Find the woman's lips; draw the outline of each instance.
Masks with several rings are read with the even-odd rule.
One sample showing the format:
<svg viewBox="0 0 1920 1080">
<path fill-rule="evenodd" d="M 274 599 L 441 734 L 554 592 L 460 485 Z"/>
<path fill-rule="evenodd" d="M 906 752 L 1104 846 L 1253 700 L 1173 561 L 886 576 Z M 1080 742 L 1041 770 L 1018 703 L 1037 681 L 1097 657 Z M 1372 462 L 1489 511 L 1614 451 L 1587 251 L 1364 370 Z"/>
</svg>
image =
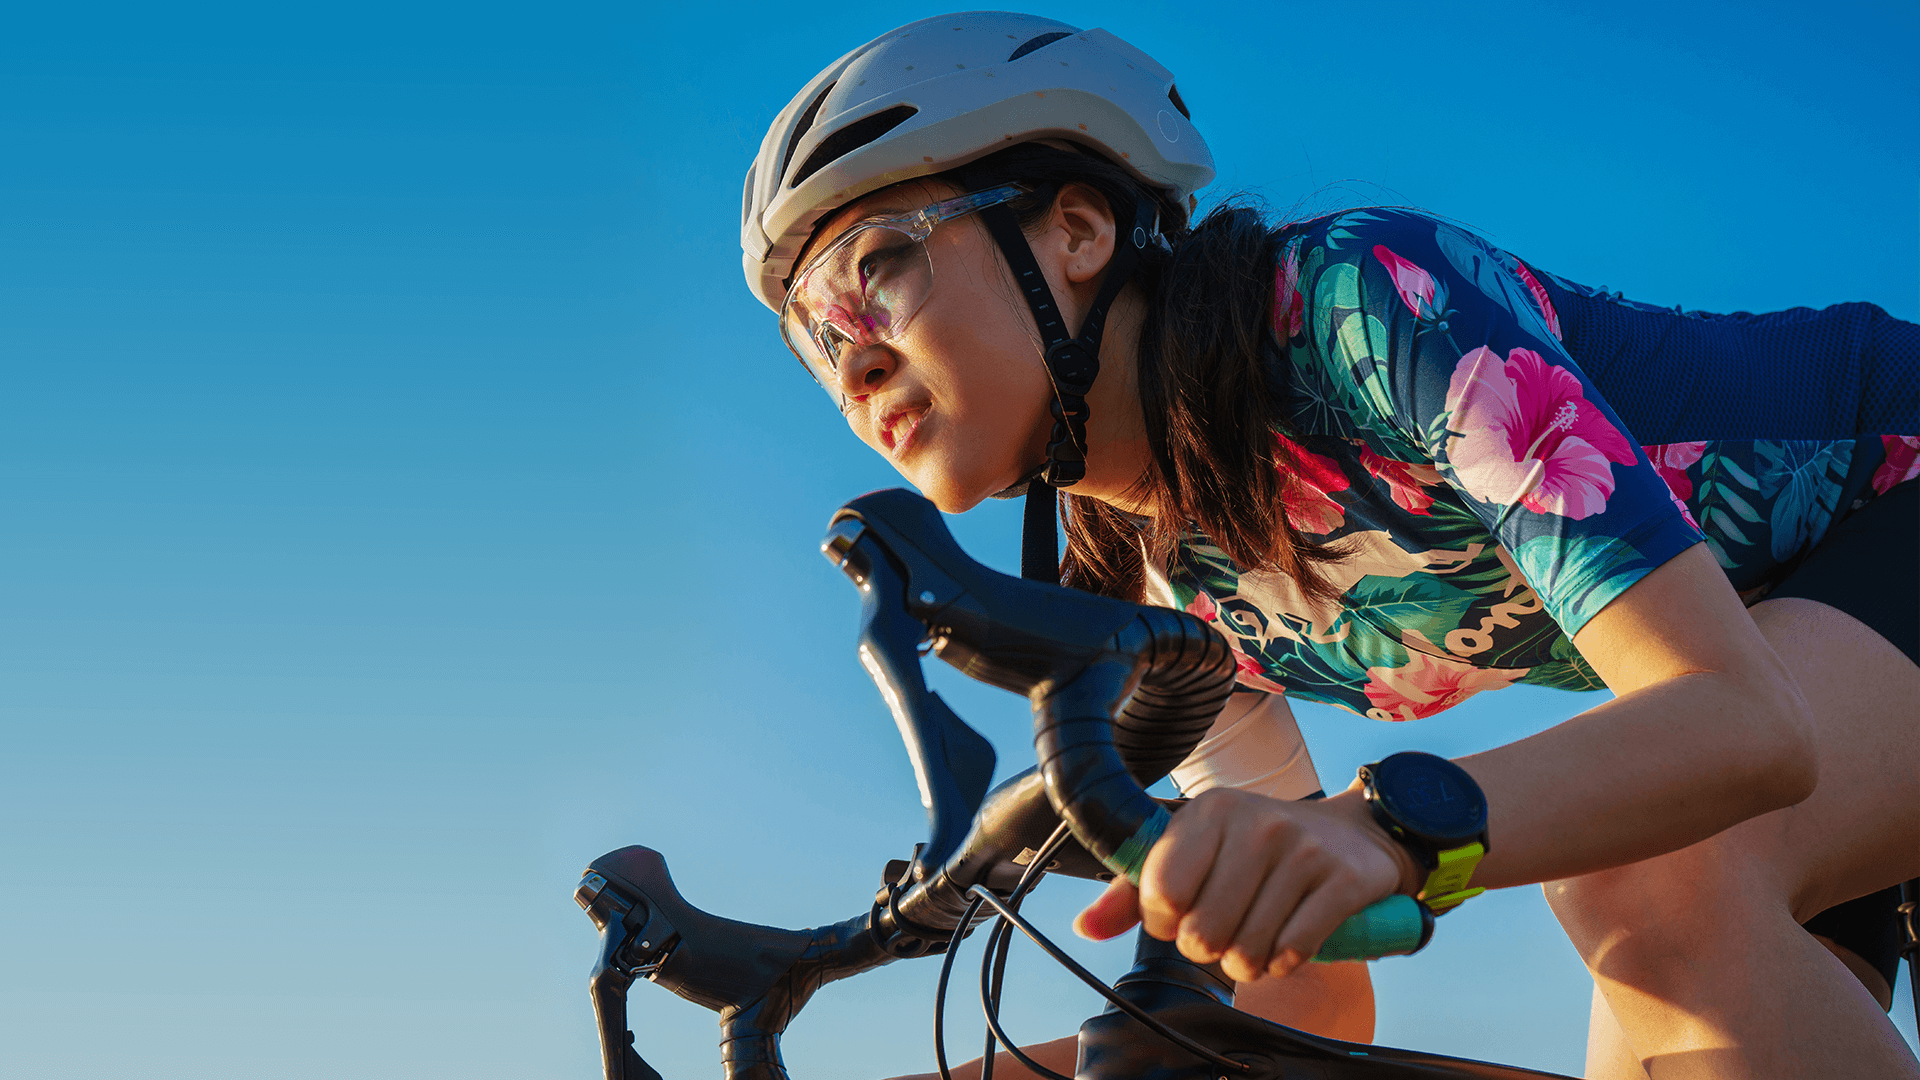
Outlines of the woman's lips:
<svg viewBox="0 0 1920 1080">
<path fill-rule="evenodd" d="M 903 410 L 887 417 L 880 432 L 881 442 L 896 459 L 904 454 L 927 413 L 927 406 L 922 405 Z"/>
</svg>

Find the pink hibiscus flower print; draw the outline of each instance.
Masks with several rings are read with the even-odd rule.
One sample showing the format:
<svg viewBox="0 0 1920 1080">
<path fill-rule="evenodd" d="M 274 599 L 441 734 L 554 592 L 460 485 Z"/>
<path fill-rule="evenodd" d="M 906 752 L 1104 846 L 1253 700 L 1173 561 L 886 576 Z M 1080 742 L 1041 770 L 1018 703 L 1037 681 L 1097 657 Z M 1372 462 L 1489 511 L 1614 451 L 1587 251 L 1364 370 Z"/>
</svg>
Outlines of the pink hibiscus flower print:
<svg viewBox="0 0 1920 1080">
<path fill-rule="evenodd" d="M 1267 677 L 1265 667 L 1244 652 L 1241 642 L 1220 620 L 1218 604 L 1206 592 L 1198 592 L 1184 610 L 1210 624 L 1225 637 L 1234 654 L 1236 665 L 1236 681 L 1249 688 L 1275 693 L 1284 693 L 1286 688 Z"/>
<path fill-rule="evenodd" d="M 1504 362 L 1490 349 L 1481 346 L 1463 355 L 1452 374 L 1446 399 L 1455 435 L 1449 445 L 1449 458 L 1461 485 L 1480 500 L 1509 507 L 1516 503 L 1536 513 L 1547 513 L 1578 520 L 1603 512 L 1615 486 L 1609 462 L 1630 466 L 1638 460 L 1633 445 L 1584 394 L 1582 383 L 1570 370 L 1548 363 L 1535 351 L 1515 347 Z"/>
<path fill-rule="evenodd" d="M 1482 691 L 1504 688 L 1526 673 L 1526 669 L 1487 669 L 1409 649 L 1409 664 L 1395 668 L 1368 668 L 1369 679 L 1364 691 L 1371 705 L 1366 715 L 1377 720 L 1404 721 L 1422 718 L 1439 713 Z"/>
<path fill-rule="evenodd" d="M 1300 267 L 1296 251 L 1290 246 L 1282 260 L 1280 270 L 1276 277 L 1274 313 L 1274 330 L 1286 341 L 1304 334 L 1304 299 L 1298 288 Z"/>
<path fill-rule="evenodd" d="M 1214 600 L 1207 594 L 1203 592 L 1197 592 L 1194 598 L 1186 607 L 1187 612 L 1209 623 L 1217 622 L 1218 617 L 1218 607 Z"/>
<path fill-rule="evenodd" d="M 1687 468 L 1700 460 L 1708 443 L 1702 441 L 1646 446 L 1642 448 L 1668 487 L 1674 503 L 1688 523 L 1699 528 L 1685 501 L 1693 492 L 1693 484 L 1686 472 Z"/>
<path fill-rule="evenodd" d="M 1870 482 L 1874 494 L 1883 494 L 1896 484 L 1920 475 L 1920 437 L 1883 435 L 1882 440 L 1886 455 L 1885 461 L 1877 468 Z"/>
<path fill-rule="evenodd" d="M 1403 462 L 1377 455 L 1363 445 L 1361 449 L 1361 463 L 1368 473 L 1388 485 L 1392 500 L 1403 509 L 1415 514 L 1429 515 L 1434 499 L 1425 489 L 1443 484 L 1443 478 L 1433 466 Z"/>
<path fill-rule="evenodd" d="M 1693 485 L 1685 470 L 1700 460 L 1708 443 L 1702 441 L 1646 446 L 1642 448 L 1657 471 L 1667 483 L 1676 498 L 1684 500 L 1692 495 Z"/>
<path fill-rule="evenodd" d="M 1269 678 L 1264 667 L 1241 650 L 1237 644 L 1233 647 L 1236 663 L 1236 680 L 1238 684 L 1251 689 L 1272 693 L 1285 693 L 1285 687 Z"/>
<path fill-rule="evenodd" d="M 1300 532 L 1317 535 L 1330 533 L 1344 523 L 1344 509 L 1329 493 L 1350 488 L 1349 481 L 1334 461 L 1311 451 L 1277 432 L 1274 436 L 1282 451 L 1280 466 L 1284 472 L 1282 498 L 1289 523 Z"/>
<path fill-rule="evenodd" d="M 1543 317 L 1548 330 L 1557 341 L 1563 337 L 1557 314 L 1545 289 L 1535 276 L 1525 264 L 1516 259 L 1517 273 L 1531 294 Z"/>
<path fill-rule="evenodd" d="M 1401 298 L 1418 320 L 1438 317 L 1435 308 L 1436 284 L 1433 277 L 1415 264 L 1397 255 L 1383 245 L 1376 245 L 1372 253 L 1387 269 Z"/>
</svg>

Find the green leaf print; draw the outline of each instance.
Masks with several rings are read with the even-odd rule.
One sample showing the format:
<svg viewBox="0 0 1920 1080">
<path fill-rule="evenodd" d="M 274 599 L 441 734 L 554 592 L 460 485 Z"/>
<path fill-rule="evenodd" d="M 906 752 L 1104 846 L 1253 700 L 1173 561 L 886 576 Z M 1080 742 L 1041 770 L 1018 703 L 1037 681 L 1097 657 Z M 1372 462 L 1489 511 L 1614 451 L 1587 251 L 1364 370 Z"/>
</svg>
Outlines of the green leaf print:
<svg viewBox="0 0 1920 1080">
<path fill-rule="evenodd" d="M 1467 496 L 1455 488 L 1450 487 L 1444 490 L 1432 489 L 1436 497 L 1422 526 L 1420 538 L 1434 549 L 1462 551 L 1477 543 L 1486 546 L 1489 552 L 1496 540 L 1484 521 L 1469 510 L 1462 502 Z"/>
<path fill-rule="evenodd" d="M 1732 520 L 1720 506 L 1713 506 L 1705 511 L 1707 517 L 1714 528 L 1742 546 L 1747 547 L 1753 546 L 1753 542 L 1734 524 Z M 1722 491 L 1723 496 L 1729 493 Z"/>
<path fill-rule="evenodd" d="M 1587 691 L 1605 689 L 1605 684 L 1583 659 L 1576 657 L 1573 661 L 1537 666 L 1531 669 L 1521 681 L 1529 684 L 1570 691 Z"/>
<path fill-rule="evenodd" d="M 1717 493 L 1720 502 L 1742 519 L 1750 523 L 1759 523 L 1762 519 L 1759 513 L 1730 487 L 1723 485 Z"/>
<path fill-rule="evenodd" d="M 1332 223 L 1326 235 L 1327 247 L 1336 250 L 1342 250 L 1344 245 L 1360 238 L 1350 230 L 1354 227 L 1386 220 L 1360 210 L 1342 216 Z"/>
<path fill-rule="evenodd" d="M 1711 552 L 1723 570 L 1732 571 L 1737 569 L 1740 564 L 1729 557 L 1718 539 L 1711 535 L 1706 535 L 1706 542 Z"/>
<path fill-rule="evenodd" d="M 1772 556 L 1783 563 L 1823 536 L 1834 515 L 1855 445 L 1853 441 L 1829 442 L 1796 440 L 1758 442 L 1753 446 L 1763 467 L 1760 479 L 1763 495 L 1775 496 L 1770 517 Z"/>
<path fill-rule="evenodd" d="M 1352 709 L 1350 699 L 1354 686 L 1366 684 L 1368 673 L 1341 644 L 1319 644 L 1278 640 L 1262 645 L 1242 640 L 1243 649 L 1288 688 L 1289 693 L 1299 690 L 1318 691 L 1327 696 L 1315 698 Z"/>
<path fill-rule="evenodd" d="M 1449 440 L 1455 433 L 1449 430 L 1449 425 L 1453 415 L 1452 410 L 1445 410 L 1438 413 L 1428 422 L 1424 435 L 1426 452 L 1439 466 L 1444 460 L 1444 450 Z"/>
<path fill-rule="evenodd" d="M 1356 380 L 1369 395 L 1369 399 L 1383 415 L 1391 411 L 1391 402 L 1385 395 L 1384 381 L 1385 365 L 1379 360 L 1375 351 L 1376 342 L 1383 347 L 1387 341 L 1387 329 L 1376 317 L 1360 311 L 1352 311 L 1340 322 L 1337 339 L 1345 360 L 1354 369 Z"/>
<path fill-rule="evenodd" d="M 1723 469 L 1736 481 L 1749 490 L 1758 491 L 1760 485 L 1758 481 L 1729 457 L 1716 453 L 1719 467 Z"/>
<path fill-rule="evenodd" d="M 1508 310 L 1523 327 L 1545 341 L 1552 340 L 1537 307 L 1509 266 L 1503 263 L 1513 257 L 1498 251 L 1478 236 L 1442 223 L 1437 225 L 1435 235 L 1436 244 L 1458 273 L 1492 300 Z"/>
<path fill-rule="evenodd" d="M 1355 422 L 1374 437 L 1371 441 L 1385 456 L 1401 460 L 1417 460 L 1424 455 L 1424 449 L 1413 442 L 1395 421 L 1396 412 L 1390 396 L 1386 361 L 1373 350 L 1387 343 L 1386 327 L 1374 316 L 1357 311 L 1349 313 L 1341 322 L 1337 338 L 1351 378 L 1342 387 Z"/>
<path fill-rule="evenodd" d="M 1422 573 L 1407 577 L 1395 578 L 1370 575 L 1363 578 L 1346 593 L 1345 603 L 1349 615 L 1370 625 L 1397 643 L 1404 627 L 1431 633 L 1434 627 L 1449 628 L 1459 624 L 1466 611 L 1474 604 L 1475 596 L 1451 584 Z M 1378 664 L 1368 661 L 1368 667 L 1400 665 Z"/>
<path fill-rule="evenodd" d="M 1535 536 L 1512 549 L 1514 557 L 1531 585 L 1543 599 L 1555 621 L 1563 625 L 1579 625 L 1598 610 L 1591 598 L 1593 588 L 1615 579 L 1618 566 L 1642 562 L 1639 552 L 1625 541 L 1611 536 L 1586 534 L 1577 536 L 1549 535 Z M 1576 583 L 1562 580 L 1569 573 L 1578 576 Z"/>
<path fill-rule="evenodd" d="M 1292 351 L 1295 374 L 1288 419 L 1296 431 L 1330 434 L 1341 437 L 1360 437 L 1363 433 L 1355 424 L 1340 387 L 1346 380 L 1337 381 L 1330 376 L 1318 349 L 1311 347 Z"/>
<path fill-rule="evenodd" d="M 1335 314 L 1341 310 L 1352 310 L 1360 308 L 1359 269 L 1351 263 L 1337 262 L 1330 266 L 1314 281 L 1311 295 L 1312 317 L 1316 340 L 1332 344 L 1335 340 Z"/>
</svg>

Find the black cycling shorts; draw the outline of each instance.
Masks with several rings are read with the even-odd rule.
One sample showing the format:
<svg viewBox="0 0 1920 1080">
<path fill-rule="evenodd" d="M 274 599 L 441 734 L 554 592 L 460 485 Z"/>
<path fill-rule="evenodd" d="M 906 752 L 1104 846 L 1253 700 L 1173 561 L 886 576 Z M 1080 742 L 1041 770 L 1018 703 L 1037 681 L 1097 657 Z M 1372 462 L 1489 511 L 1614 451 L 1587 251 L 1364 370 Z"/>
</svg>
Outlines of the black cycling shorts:
<svg viewBox="0 0 1920 1080">
<path fill-rule="evenodd" d="M 1843 519 L 1789 576 L 1767 593 L 1765 598 L 1800 597 L 1829 605 L 1861 621 L 1920 665 L 1920 479 L 1897 485 Z M 1900 902 L 1900 889 L 1896 886 L 1829 908 L 1804 924 L 1808 931 L 1825 936 L 1860 956 L 1884 976 L 1890 988 L 1896 980 L 1903 930 L 1896 910 Z"/>
</svg>

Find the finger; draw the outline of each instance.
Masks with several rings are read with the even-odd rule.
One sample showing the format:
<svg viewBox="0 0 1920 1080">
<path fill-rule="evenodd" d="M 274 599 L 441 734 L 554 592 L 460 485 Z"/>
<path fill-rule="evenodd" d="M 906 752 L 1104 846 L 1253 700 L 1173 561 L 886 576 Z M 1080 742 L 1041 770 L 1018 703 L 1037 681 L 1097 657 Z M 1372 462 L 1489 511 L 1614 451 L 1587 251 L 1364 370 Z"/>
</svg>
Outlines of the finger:
<svg viewBox="0 0 1920 1080">
<path fill-rule="evenodd" d="M 1271 807 L 1261 807 L 1259 816 L 1249 820 L 1243 816 L 1235 826 L 1224 831 L 1215 867 L 1203 882 L 1189 912 L 1181 919 L 1177 941 L 1183 954 L 1200 964 L 1218 961 L 1239 938 L 1242 926 L 1265 884 L 1276 876 L 1275 869 L 1299 837 L 1297 824 L 1285 816 L 1277 815 Z M 1283 923 L 1277 921 L 1269 928 L 1267 942 Z"/>
<path fill-rule="evenodd" d="M 1073 927 L 1075 933 L 1084 938 L 1098 941 L 1110 939 L 1128 930 L 1140 921 L 1138 890 L 1124 878 L 1116 878 L 1099 897 L 1076 917 Z"/>
<path fill-rule="evenodd" d="M 1284 869 L 1277 868 L 1267 873 L 1221 960 L 1223 971 L 1238 982 L 1251 982 L 1268 973 L 1269 964 L 1278 952 L 1278 938 L 1309 888 L 1310 879 L 1299 872 L 1298 865 Z"/>
<path fill-rule="evenodd" d="M 1343 921 L 1386 894 L 1370 895 L 1362 887 L 1358 876 L 1347 871 L 1330 875 L 1308 891 L 1282 929 L 1276 940 L 1276 952 L 1268 967 L 1270 973 L 1284 975 L 1313 955 Z"/>
<path fill-rule="evenodd" d="M 1149 852 L 1142 866 L 1140 888 L 1140 908 L 1142 927 L 1150 936 L 1163 941 L 1175 941 L 1180 923 L 1216 862 L 1225 825 L 1218 800 L 1203 802 L 1196 800 L 1173 817 L 1171 824 Z"/>
</svg>

